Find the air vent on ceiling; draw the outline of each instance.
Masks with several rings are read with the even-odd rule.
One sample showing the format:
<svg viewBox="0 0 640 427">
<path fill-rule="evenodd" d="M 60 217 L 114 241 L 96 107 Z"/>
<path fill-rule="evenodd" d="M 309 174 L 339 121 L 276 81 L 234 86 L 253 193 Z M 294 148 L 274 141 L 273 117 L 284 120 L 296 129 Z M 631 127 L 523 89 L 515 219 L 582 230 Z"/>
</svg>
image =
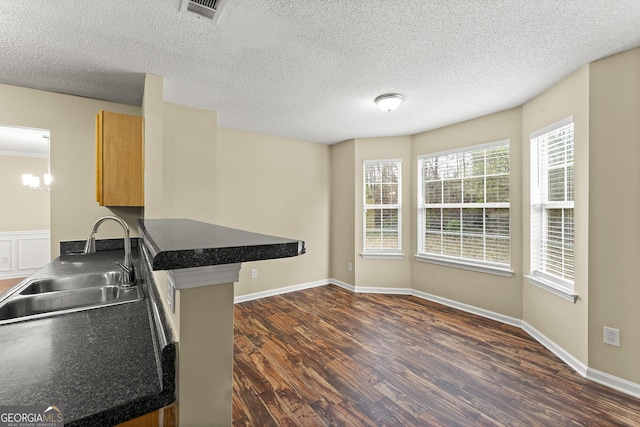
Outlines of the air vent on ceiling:
<svg viewBox="0 0 640 427">
<path fill-rule="evenodd" d="M 221 12 L 222 7 L 226 0 L 182 0 L 180 10 L 185 13 L 191 13 L 196 15 L 213 21 L 217 21 Z"/>
</svg>

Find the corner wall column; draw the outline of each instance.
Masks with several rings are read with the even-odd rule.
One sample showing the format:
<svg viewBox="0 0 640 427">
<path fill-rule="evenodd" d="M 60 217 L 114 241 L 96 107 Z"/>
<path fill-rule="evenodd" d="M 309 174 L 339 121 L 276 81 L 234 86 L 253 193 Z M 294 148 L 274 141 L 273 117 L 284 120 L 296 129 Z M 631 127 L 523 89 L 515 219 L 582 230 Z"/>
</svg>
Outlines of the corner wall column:
<svg viewBox="0 0 640 427">
<path fill-rule="evenodd" d="M 233 301 L 234 295 L 233 282 L 237 281 L 241 263 L 205 267 L 191 268 L 169 271 L 168 275 L 174 282 L 177 290 L 176 303 L 179 307 L 180 338 L 178 348 L 178 377 L 177 390 L 179 406 L 179 426 L 231 426 L 232 416 L 233 335 Z"/>
</svg>

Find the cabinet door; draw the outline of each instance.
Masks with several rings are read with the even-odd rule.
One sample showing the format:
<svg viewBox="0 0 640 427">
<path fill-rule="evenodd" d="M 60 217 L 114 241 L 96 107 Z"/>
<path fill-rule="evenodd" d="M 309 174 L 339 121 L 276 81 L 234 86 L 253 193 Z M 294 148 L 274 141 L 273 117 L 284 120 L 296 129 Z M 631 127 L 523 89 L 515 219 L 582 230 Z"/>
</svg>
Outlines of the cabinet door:
<svg viewBox="0 0 640 427">
<path fill-rule="evenodd" d="M 101 206 L 143 206 L 144 202 L 143 161 L 143 118 L 141 117 L 103 111 L 97 115 L 96 134 L 96 171 L 97 175 L 96 194 L 97 200 Z"/>
<path fill-rule="evenodd" d="M 142 416 L 117 425 L 116 427 L 178 427 L 178 404 L 174 404 Z"/>
</svg>

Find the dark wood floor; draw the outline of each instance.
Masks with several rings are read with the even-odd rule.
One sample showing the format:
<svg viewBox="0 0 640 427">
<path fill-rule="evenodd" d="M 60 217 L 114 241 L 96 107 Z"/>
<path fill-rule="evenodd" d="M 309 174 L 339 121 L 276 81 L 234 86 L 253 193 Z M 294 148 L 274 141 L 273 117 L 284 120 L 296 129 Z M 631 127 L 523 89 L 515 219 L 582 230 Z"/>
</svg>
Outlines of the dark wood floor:
<svg viewBox="0 0 640 427">
<path fill-rule="evenodd" d="M 233 426 L 607 426 L 640 426 L 640 401 L 582 378 L 522 330 L 414 297 L 353 293 L 331 285 L 238 304 L 235 308 L 235 328 L 233 400 Z"/>
</svg>

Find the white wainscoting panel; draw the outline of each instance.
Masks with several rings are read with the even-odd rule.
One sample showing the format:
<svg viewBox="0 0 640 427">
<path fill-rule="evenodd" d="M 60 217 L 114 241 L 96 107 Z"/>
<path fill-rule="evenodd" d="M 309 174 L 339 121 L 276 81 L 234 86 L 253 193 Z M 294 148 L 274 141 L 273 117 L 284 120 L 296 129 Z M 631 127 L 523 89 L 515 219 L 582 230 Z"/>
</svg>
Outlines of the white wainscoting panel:
<svg viewBox="0 0 640 427">
<path fill-rule="evenodd" d="M 35 230 L 32 231 L 0 232 L 0 279 L 15 278 L 28 276 L 43 266 L 51 261 L 50 240 L 50 230 Z"/>
<path fill-rule="evenodd" d="M 0 272 L 12 271 L 12 240 L 3 238 L 0 241 Z"/>
<path fill-rule="evenodd" d="M 18 240 L 18 270 L 24 270 L 39 268 L 46 264 L 50 261 L 50 237 L 44 238 L 25 238 Z"/>
</svg>

